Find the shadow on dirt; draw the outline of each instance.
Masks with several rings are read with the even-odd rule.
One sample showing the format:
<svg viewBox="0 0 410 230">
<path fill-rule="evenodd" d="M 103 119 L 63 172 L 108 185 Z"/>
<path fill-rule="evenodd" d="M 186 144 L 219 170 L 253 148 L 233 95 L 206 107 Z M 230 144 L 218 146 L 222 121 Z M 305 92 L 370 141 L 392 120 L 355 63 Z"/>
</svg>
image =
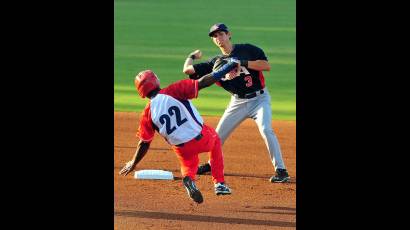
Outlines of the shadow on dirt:
<svg viewBox="0 0 410 230">
<path fill-rule="evenodd" d="M 292 222 L 280 221 L 260 220 L 250 219 L 237 218 L 223 217 L 207 216 L 201 215 L 181 214 L 160 212 L 136 211 L 128 210 L 119 210 L 114 212 L 114 216 L 133 217 L 146 218 L 157 219 L 176 220 L 200 222 L 223 223 L 237 224 L 252 225 L 262 225 L 284 227 L 296 227 L 296 223 Z"/>
<path fill-rule="evenodd" d="M 274 214 L 287 215 L 291 215 L 295 216 L 297 214 L 293 212 L 292 213 L 288 212 L 283 212 L 267 211 L 238 211 L 241 212 L 257 213 L 264 214 Z"/>
<path fill-rule="evenodd" d="M 281 210 L 292 211 L 296 211 L 296 208 L 285 207 L 269 206 L 263 206 L 260 208 L 265 209 L 274 209 Z"/>
<path fill-rule="evenodd" d="M 261 210 L 236 210 L 239 212 L 259 213 L 264 214 L 272 214 L 291 215 L 296 215 L 296 208 L 285 207 L 273 206 L 260 206 L 262 207 L 256 206 L 250 206 L 248 205 L 243 207 L 246 209 L 263 209 Z M 292 211 L 290 212 L 279 212 L 281 211 Z M 272 211 L 268 210 L 265 209 L 272 209 Z M 273 211 L 274 210 L 276 211 Z"/>
</svg>

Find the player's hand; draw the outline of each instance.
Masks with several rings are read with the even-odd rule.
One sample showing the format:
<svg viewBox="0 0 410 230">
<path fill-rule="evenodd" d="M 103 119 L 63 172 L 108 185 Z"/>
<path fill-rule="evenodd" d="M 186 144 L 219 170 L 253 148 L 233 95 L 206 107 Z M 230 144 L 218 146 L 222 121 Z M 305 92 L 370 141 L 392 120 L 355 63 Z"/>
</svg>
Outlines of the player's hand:
<svg viewBox="0 0 410 230">
<path fill-rule="evenodd" d="M 136 165 L 135 165 L 134 161 L 131 161 L 127 162 L 125 166 L 120 170 L 119 174 L 125 176 L 129 174 L 130 172 L 134 170 Z"/>
<path fill-rule="evenodd" d="M 195 51 L 189 54 L 189 56 L 194 55 L 195 58 L 193 59 L 201 59 L 202 55 L 202 52 L 199 50 L 195 50 Z"/>
</svg>

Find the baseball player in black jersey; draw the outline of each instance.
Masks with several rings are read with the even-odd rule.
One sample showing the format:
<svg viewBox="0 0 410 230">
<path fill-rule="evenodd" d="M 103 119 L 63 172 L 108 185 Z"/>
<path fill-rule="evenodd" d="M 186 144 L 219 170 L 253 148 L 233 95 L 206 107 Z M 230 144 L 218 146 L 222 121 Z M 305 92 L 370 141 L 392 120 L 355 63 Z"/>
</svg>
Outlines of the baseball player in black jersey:
<svg viewBox="0 0 410 230">
<path fill-rule="evenodd" d="M 216 130 L 223 144 L 235 128 L 239 126 L 241 122 L 248 118 L 252 118 L 255 121 L 267 147 L 272 163 L 275 169 L 275 174 L 270 178 L 270 182 L 275 183 L 288 182 L 290 179 L 282 158 L 281 149 L 279 143 L 271 125 L 272 117 L 270 98 L 270 94 L 265 86 L 265 80 L 262 71 L 270 71 L 270 66 L 263 50 L 251 44 L 231 44 L 231 34 L 226 25 L 222 23 L 214 24 L 210 29 L 209 35 L 216 46 L 221 50 L 222 54 L 215 57 L 203 63 L 193 64 L 193 59 L 200 59 L 202 55 L 201 50 L 196 50 L 189 55 L 184 64 L 183 72 L 188 75 L 192 79 L 198 79 L 207 74 L 211 73 L 217 60 L 221 58 L 233 58 L 239 61 L 238 67 L 227 74 L 216 83 L 227 91 L 231 93 L 231 100 L 217 126 Z M 200 166 L 197 173 L 202 174 L 211 171 L 211 166 L 209 162 Z"/>
</svg>

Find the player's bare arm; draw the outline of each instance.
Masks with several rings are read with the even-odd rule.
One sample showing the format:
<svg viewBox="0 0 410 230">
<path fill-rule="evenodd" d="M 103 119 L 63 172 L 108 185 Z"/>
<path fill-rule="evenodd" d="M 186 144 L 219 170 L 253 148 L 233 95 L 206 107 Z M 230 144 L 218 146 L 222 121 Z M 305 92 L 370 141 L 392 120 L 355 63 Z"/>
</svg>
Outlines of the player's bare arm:
<svg viewBox="0 0 410 230">
<path fill-rule="evenodd" d="M 209 74 L 208 74 L 204 76 L 198 80 L 198 90 L 200 90 L 209 86 L 213 84 L 219 80 L 217 79 L 213 77 L 212 78 L 212 73 L 211 73 Z"/>
<path fill-rule="evenodd" d="M 123 167 L 119 173 L 120 175 L 124 175 L 125 176 L 135 169 L 136 165 L 140 162 L 147 152 L 149 148 L 150 144 L 150 142 L 145 142 L 140 140 L 136 151 L 134 155 L 132 160 L 126 163 L 127 164 Z"/>
<path fill-rule="evenodd" d="M 190 75 L 195 73 L 195 71 L 193 67 L 193 60 L 196 59 L 200 59 L 202 56 L 202 52 L 200 50 L 196 50 L 189 54 L 184 64 L 183 71 L 184 74 Z"/>
<path fill-rule="evenodd" d="M 254 61 L 247 61 L 247 63 L 245 67 L 247 67 L 247 68 L 259 71 L 270 71 L 270 65 L 268 61 L 264 60 L 256 60 Z M 243 63 L 243 61 L 241 61 L 241 66 Z"/>
</svg>

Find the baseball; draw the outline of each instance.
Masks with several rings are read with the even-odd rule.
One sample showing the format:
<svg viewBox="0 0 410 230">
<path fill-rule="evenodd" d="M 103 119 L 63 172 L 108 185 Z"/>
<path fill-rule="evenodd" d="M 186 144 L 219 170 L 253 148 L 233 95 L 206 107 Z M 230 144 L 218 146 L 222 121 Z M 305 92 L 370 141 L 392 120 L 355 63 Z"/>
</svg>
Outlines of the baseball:
<svg viewBox="0 0 410 230">
<path fill-rule="evenodd" d="M 202 52 L 200 50 L 196 50 L 195 53 L 196 59 L 200 59 L 202 56 Z"/>
</svg>

